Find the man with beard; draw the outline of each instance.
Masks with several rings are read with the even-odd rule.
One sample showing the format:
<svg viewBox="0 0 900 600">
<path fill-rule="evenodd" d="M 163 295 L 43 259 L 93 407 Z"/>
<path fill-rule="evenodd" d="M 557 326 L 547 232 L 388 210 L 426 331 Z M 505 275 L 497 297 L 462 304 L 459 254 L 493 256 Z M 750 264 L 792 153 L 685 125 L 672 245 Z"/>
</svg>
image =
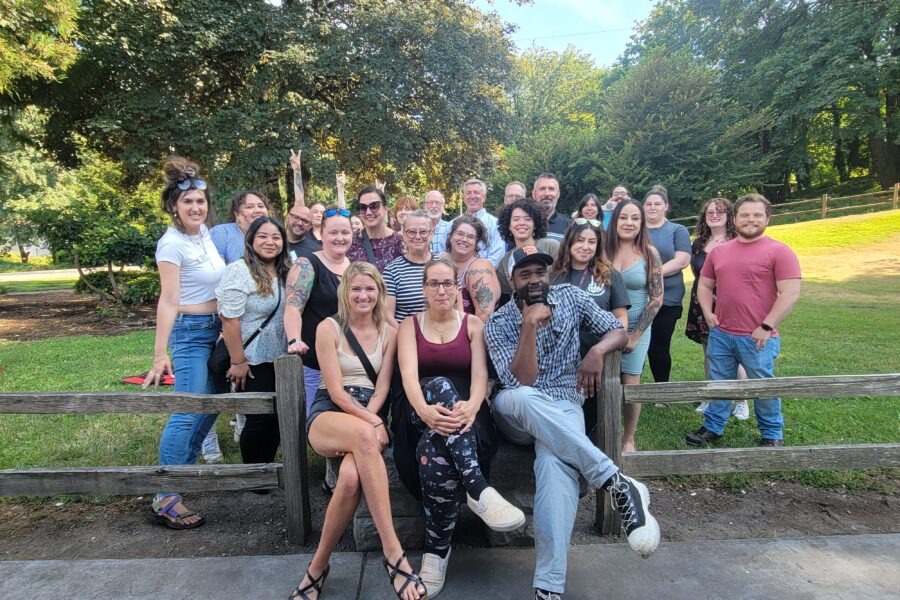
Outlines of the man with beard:
<svg viewBox="0 0 900 600">
<path fill-rule="evenodd" d="M 431 190 L 425 195 L 423 205 L 431 220 L 432 224 L 433 234 L 431 244 L 431 252 L 433 257 L 446 252 L 446 242 L 450 232 L 451 226 L 451 222 L 442 219 L 445 206 L 445 199 L 443 194 L 437 190 Z"/>
<path fill-rule="evenodd" d="M 312 225 L 310 208 L 295 203 L 288 212 L 287 242 L 292 262 L 302 255 L 306 257 L 322 248 L 321 242 L 314 237 L 311 232 Z"/>
<path fill-rule="evenodd" d="M 585 396 L 592 397 L 600 385 L 605 353 L 625 347 L 626 335 L 619 320 L 600 308 L 580 288 L 567 284 L 550 287 L 548 270 L 553 258 L 532 245 L 516 249 L 509 258 L 514 299 L 495 312 L 485 325 L 485 339 L 502 387 L 491 408 L 498 428 L 513 444 L 534 444 L 536 488 L 533 513 L 537 561 L 533 582 L 536 600 L 559 600 L 566 586 L 567 553 L 579 501 L 579 474 L 593 487 L 609 490 L 613 506 L 621 513 L 629 545 L 644 558 L 656 551 L 660 537 L 659 525 L 648 509 L 650 499 L 646 485 L 619 473 L 617 466 L 585 436 L 582 406 Z M 579 331 L 583 328 L 600 338 L 581 361 L 579 346 Z"/>
<path fill-rule="evenodd" d="M 701 271 L 697 294 L 698 300 L 710 330 L 707 351 L 710 380 L 736 380 L 738 366 L 743 365 L 750 379 L 774 377 L 774 362 L 780 351 L 780 340 L 776 326 L 787 316 L 800 296 L 801 275 L 798 257 L 788 246 L 763 235 L 770 219 L 771 205 L 765 197 L 752 193 L 740 197 L 734 205 L 736 238 L 712 248 Z M 780 398 L 756 399 L 754 406 L 757 423 L 760 430 L 760 446 L 783 447 L 783 420 Z M 704 423 L 698 430 L 686 436 L 686 443 L 698 446 L 721 438 L 733 409 L 731 400 L 709 401 L 704 413 Z"/>
<path fill-rule="evenodd" d="M 532 196 L 534 200 L 540 207 L 547 221 L 547 237 L 561 242 L 571 222 L 569 218 L 556 210 L 557 203 L 560 195 L 559 183 L 555 175 L 551 173 L 542 173 L 536 179 L 533 187 Z"/>
</svg>

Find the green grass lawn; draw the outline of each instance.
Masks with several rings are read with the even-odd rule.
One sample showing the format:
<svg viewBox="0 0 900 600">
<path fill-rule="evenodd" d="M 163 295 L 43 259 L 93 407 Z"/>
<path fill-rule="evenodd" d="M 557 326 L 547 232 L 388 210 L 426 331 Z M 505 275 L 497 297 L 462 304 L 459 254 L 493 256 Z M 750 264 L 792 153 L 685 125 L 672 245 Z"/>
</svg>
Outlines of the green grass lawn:
<svg viewBox="0 0 900 600">
<path fill-rule="evenodd" d="M 888 213 L 771 228 L 772 236 L 792 244 L 800 253 L 805 274 L 801 300 L 780 328 L 784 342 L 777 366 L 778 375 L 813 375 L 900 372 L 900 277 L 878 261 L 867 263 L 865 258 L 891 252 L 900 235 L 900 210 Z M 158 440 L 166 415 L 0 415 L 0 468 L 55 466 L 155 464 Z M 79 337 L 30 342 L 0 342 L 0 392 L 69 390 L 76 391 L 138 390 L 119 382 L 122 376 L 144 372 L 150 365 L 153 337 L 150 331 L 115 337 Z M 795 445 L 897 442 L 900 437 L 900 405 L 897 398 L 785 399 L 786 443 Z M 699 426 L 701 418 L 692 405 L 674 405 L 664 408 L 644 406 L 637 439 L 640 450 L 686 448 L 683 435 Z M 838 484 L 876 489 L 897 489 L 896 469 L 863 473 L 819 472 L 774 475 L 821 485 Z M 673 340 L 673 380 L 703 380 L 702 348 L 684 337 L 682 319 Z M 755 446 L 758 433 L 752 421 L 731 423 L 720 445 L 727 447 Z M 830 261 L 844 254 L 856 257 L 853 263 L 866 273 L 860 276 L 835 280 Z M 226 414 L 217 421 L 221 444 L 229 462 L 240 462 L 239 453 L 231 439 Z M 762 479 L 760 475 L 733 475 L 713 478 L 727 485 L 741 485 Z"/>
<path fill-rule="evenodd" d="M 4 256 L 0 256 L 0 273 L 30 271 L 34 271 L 71 268 L 72 264 L 60 263 L 53 264 L 50 257 L 32 257 L 28 263 L 22 263 L 18 254 L 8 254 Z"/>
<path fill-rule="evenodd" d="M 39 279 L 35 280 L 15 281 L 12 280 L 0 281 L 0 287 L 5 291 L 2 293 L 29 292 L 54 291 L 59 290 L 69 290 L 73 288 L 78 278 L 67 277 L 65 278 Z"/>
</svg>

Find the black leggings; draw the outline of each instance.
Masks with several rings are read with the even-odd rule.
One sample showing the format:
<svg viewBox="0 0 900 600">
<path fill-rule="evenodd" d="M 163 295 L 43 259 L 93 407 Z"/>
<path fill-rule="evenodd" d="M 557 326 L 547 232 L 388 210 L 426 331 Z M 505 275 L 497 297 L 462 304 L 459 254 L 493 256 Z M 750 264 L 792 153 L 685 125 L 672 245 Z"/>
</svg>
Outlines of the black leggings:
<svg viewBox="0 0 900 600">
<path fill-rule="evenodd" d="M 273 462 L 280 442 L 280 434 L 277 414 L 247 414 L 245 426 L 240 435 L 240 448 L 243 464 L 266 463 Z M 245 392 L 276 392 L 274 363 L 262 363 L 250 367 L 253 377 L 246 380 Z"/>
<path fill-rule="evenodd" d="M 655 382 L 669 382 L 672 362 L 670 351 L 671 340 L 675 328 L 675 324 L 682 315 L 683 310 L 682 305 L 676 306 L 662 306 L 653 321 L 648 353 L 649 365 Z"/>
</svg>

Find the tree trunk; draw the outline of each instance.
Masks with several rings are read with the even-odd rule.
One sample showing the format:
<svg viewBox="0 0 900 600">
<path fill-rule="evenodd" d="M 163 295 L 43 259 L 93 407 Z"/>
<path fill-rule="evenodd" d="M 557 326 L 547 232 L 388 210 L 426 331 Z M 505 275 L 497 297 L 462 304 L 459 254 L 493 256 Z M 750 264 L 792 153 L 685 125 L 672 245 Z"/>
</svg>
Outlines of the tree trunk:
<svg viewBox="0 0 900 600">
<path fill-rule="evenodd" d="M 833 126 L 832 131 L 835 147 L 835 153 L 833 163 L 838 173 L 840 183 L 845 182 L 849 180 L 849 170 L 847 158 L 841 133 L 841 124 L 842 114 L 839 108 L 836 106 L 832 108 L 832 118 Z"/>
<path fill-rule="evenodd" d="M 86 287 L 99 296 L 104 309 L 108 310 L 109 308 L 107 294 L 89 282 L 81 266 L 77 250 L 73 245 L 72 250 L 72 257 L 73 263 L 79 275 L 80 280 L 84 283 Z"/>
</svg>

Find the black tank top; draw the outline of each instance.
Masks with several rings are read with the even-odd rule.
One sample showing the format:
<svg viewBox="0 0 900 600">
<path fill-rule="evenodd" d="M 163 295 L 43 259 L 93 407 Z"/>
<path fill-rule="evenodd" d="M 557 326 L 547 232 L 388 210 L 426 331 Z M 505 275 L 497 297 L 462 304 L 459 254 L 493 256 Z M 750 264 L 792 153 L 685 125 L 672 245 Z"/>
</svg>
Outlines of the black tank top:
<svg viewBox="0 0 900 600">
<path fill-rule="evenodd" d="M 336 314 L 338 306 L 338 299 L 337 290 L 341 279 L 326 267 L 316 254 L 307 256 L 315 273 L 311 292 L 302 314 L 301 340 L 309 346 L 309 351 L 302 357 L 303 365 L 312 369 L 320 370 L 316 355 L 315 346 L 316 330 L 319 324 L 327 318 Z"/>
</svg>

